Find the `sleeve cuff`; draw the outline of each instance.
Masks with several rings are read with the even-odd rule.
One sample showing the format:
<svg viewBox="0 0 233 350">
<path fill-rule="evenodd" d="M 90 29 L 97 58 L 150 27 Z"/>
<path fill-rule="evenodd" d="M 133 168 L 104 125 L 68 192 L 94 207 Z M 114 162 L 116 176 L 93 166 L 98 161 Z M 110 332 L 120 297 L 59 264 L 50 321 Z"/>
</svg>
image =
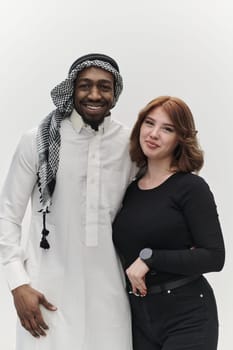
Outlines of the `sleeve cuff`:
<svg viewBox="0 0 233 350">
<path fill-rule="evenodd" d="M 3 271 L 6 277 L 7 282 L 10 289 L 11 290 L 12 290 L 22 285 L 31 283 L 30 282 L 30 280 L 28 274 L 27 274 L 23 265 L 20 261 L 14 261 L 3 266 Z"/>
</svg>

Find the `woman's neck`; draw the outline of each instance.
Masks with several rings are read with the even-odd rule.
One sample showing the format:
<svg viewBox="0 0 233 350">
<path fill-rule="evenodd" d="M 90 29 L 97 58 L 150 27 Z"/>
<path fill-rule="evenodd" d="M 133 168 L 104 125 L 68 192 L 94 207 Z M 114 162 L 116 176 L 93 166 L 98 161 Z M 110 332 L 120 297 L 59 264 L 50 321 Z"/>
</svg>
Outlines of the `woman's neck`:
<svg viewBox="0 0 233 350">
<path fill-rule="evenodd" d="M 170 167 L 170 163 L 166 162 L 152 162 L 148 161 L 147 169 L 143 177 L 139 180 L 140 187 L 146 189 L 153 188 L 158 186 L 168 179 L 170 176 L 176 172 L 176 169 Z"/>
</svg>

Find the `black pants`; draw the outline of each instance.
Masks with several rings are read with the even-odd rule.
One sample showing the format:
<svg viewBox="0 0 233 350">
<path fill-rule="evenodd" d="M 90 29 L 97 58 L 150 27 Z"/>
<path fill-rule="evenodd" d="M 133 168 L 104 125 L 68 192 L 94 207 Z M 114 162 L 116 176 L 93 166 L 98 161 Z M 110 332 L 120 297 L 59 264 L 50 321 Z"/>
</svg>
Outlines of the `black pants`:
<svg viewBox="0 0 233 350">
<path fill-rule="evenodd" d="M 152 294 L 145 297 L 138 297 L 133 295 L 129 295 L 132 313 L 133 335 L 133 350 L 216 350 L 218 338 L 218 319 L 215 298 L 212 289 L 204 277 L 200 277 L 200 279 L 178 288 L 158 294 Z"/>
</svg>

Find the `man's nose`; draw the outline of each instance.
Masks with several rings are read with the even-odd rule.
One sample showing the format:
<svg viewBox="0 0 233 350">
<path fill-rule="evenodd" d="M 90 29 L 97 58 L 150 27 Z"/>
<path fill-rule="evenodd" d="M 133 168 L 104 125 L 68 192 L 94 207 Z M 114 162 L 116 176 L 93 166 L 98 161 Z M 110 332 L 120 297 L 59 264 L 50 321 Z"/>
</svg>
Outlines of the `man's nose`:
<svg viewBox="0 0 233 350">
<path fill-rule="evenodd" d="M 93 86 L 89 92 L 88 97 L 94 100 L 97 100 L 101 98 L 101 95 L 99 90 L 98 87 L 94 86 Z"/>
</svg>

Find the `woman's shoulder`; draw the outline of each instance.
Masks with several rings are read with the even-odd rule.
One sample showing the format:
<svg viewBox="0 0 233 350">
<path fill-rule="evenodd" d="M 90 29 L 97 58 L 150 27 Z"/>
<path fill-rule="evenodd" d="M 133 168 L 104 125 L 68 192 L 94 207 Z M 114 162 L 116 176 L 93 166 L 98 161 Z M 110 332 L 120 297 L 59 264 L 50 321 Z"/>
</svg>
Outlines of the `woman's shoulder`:
<svg viewBox="0 0 233 350">
<path fill-rule="evenodd" d="M 177 184 L 181 186 L 193 187 L 203 187 L 208 186 L 208 185 L 205 179 L 201 176 L 197 174 L 191 173 L 179 173 L 179 175 L 177 178 Z"/>
<path fill-rule="evenodd" d="M 135 195 L 136 192 L 137 194 L 138 186 L 138 178 L 134 177 L 132 181 L 128 186 L 125 192 L 124 198 L 123 202 L 124 202 L 126 198 L 130 198 Z"/>
<path fill-rule="evenodd" d="M 177 177 L 177 181 L 174 192 L 174 198 L 180 202 L 185 202 L 188 200 L 195 201 L 197 198 L 199 202 L 201 200 L 206 200 L 206 198 L 211 198 L 212 201 L 213 195 L 208 184 L 204 178 L 199 175 L 192 173 L 179 173 L 181 174 Z"/>
</svg>

